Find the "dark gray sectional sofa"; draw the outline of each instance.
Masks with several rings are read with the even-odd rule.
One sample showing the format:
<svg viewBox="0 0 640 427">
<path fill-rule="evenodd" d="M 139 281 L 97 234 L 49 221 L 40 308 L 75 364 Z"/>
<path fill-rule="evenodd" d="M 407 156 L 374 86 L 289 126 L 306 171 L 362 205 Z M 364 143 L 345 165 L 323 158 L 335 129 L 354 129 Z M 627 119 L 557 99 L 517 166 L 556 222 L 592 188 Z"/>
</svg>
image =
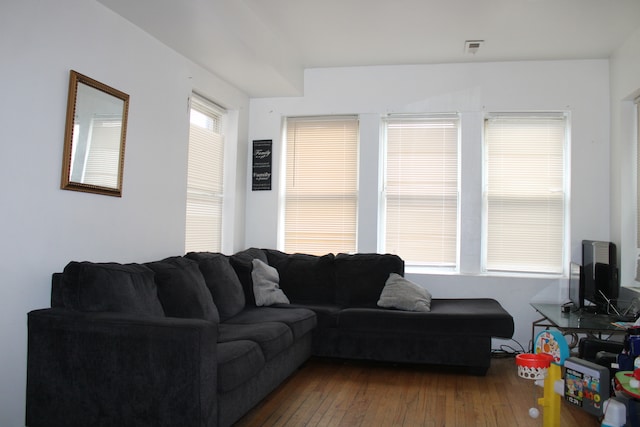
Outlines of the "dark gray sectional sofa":
<svg viewBox="0 0 640 427">
<path fill-rule="evenodd" d="M 311 356 L 450 365 L 461 367 L 475 374 L 485 374 L 490 362 L 491 337 L 511 338 L 514 319 L 493 299 L 432 299 L 430 313 L 380 308 L 376 304 L 390 273 L 404 274 L 404 262 L 395 255 L 366 254 L 313 256 L 252 248 L 229 256 L 211 253 L 193 253 L 144 264 L 72 262 L 52 278 L 52 307 L 28 313 L 28 344 L 26 425 L 30 427 L 53 426 L 158 426 L 202 427 L 231 425 L 281 383 Z M 276 269 L 280 288 L 290 303 L 256 307 L 254 293 L 254 258 Z"/>
</svg>

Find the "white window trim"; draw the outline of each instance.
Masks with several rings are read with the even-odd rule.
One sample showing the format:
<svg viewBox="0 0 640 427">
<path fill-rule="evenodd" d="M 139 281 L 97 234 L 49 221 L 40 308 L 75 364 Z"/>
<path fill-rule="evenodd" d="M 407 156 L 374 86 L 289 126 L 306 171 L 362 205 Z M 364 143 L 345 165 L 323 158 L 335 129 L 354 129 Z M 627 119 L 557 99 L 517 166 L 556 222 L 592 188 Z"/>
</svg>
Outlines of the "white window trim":
<svg viewBox="0 0 640 427">
<path fill-rule="evenodd" d="M 218 117 L 219 121 L 220 134 L 223 146 L 221 156 L 222 178 L 220 199 L 220 219 L 219 240 L 217 247 L 206 248 L 200 247 L 188 246 L 188 237 L 185 233 L 185 250 L 196 250 L 222 251 L 225 243 L 225 234 L 224 230 L 225 224 L 225 214 L 227 202 L 226 197 L 228 185 L 227 183 L 228 169 L 226 160 L 229 144 L 227 140 L 226 130 L 227 124 L 227 110 L 216 103 L 197 93 L 194 91 L 189 99 L 188 114 L 189 122 L 191 119 L 191 110 L 196 109 L 193 104 L 197 104 L 199 109 L 204 110 L 205 112 Z M 191 148 L 191 132 L 189 132 L 189 151 Z M 189 197 L 188 189 L 186 195 L 187 198 L 185 202 L 188 203 Z M 185 226 L 189 216 L 185 213 Z M 187 168 L 187 173 L 189 176 L 189 169 L 190 165 L 188 163 Z"/>
<path fill-rule="evenodd" d="M 359 115 L 320 115 L 318 116 L 293 116 L 283 117 L 282 148 L 280 162 L 280 177 L 279 184 L 280 190 L 278 194 L 278 219 L 277 242 L 277 248 L 281 250 L 285 250 L 286 217 L 287 179 L 287 159 L 290 142 L 287 141 L 287 135 L 289 124 L 298 121 L 302 122 L 307 121 L 313 122 L 351 120 L 355 121 L 358 130 L 356 134 L 356 146 L 355 159 L 356 163 L 355 178 L 355 209 L 354 250 L 349 252 L 358 252 L 358 225 L 360 204 L 359 191 L 359 177 L 360 173 L 359 164 L 360 144 Z M 339 252 L 342 250 L 327 250 L 327 252 Z"/>
<path fill-rule="evenodd" d="M 457 157 L 456 161 L 457 187 L 455 258 L 453 265 L 439 265 L 427 262 L 419 262 L 405 261 L 407 268 L 415 271 L 448 272 L 460 272 L 461 210 L 462 200 L 461 196 L 462 174 L 461 168 L 462 150 L 462 126 L 463 122 L 462 115 L 456 112 L 440 113 L 400 114 L 390 114 L 383 116 L 380 122 L 380 175 L 380 182 L 378 218 L 378 251 L 386 252 L 386 206 L 387 198 L 385 184 L 387 180 L 387 163 L 388 157 L 387 146 L 387 123 L 397 120 L 410 120 L 423 121 L 428 120 L 449 119 L 457 121 Z"/>
<path fill-rule="evenodd" d="M 568 277 L 571 250 L 570 246 L 571 238 L 571 190 L 571 111 L 546 110 L 544 111 L 528 111 L 494 112 L 484 114 L 482 134 L 482 214 L 480 268 L 480 274 L 491 276 L 516 276 L 539 277 Z M 564 229 L 562 255 L 562 271 L 558 273 L 550 273 L 519 271 L 488 270 L 486 265 L 487 253 L 488 224 L 486 187 L 487 183 L 487 166 L 485 135 L 484 124 L 485 120 L 500 116 L 505 117 L 564 117 L 566 121 L 565 134 L 565 141 L 563 150 L 564 162 L 564 169 L 563 190 L 565 195 L 564 202 Z"/>
</svg>

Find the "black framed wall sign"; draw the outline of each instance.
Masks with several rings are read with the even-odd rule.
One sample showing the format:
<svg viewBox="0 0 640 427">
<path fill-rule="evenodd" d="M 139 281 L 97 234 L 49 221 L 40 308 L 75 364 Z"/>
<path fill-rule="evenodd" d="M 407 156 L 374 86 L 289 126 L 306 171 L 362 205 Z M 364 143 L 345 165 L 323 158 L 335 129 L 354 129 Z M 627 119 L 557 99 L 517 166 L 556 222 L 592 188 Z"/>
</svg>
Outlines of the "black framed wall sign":
<svg viewBox="0 0 640 427">
<path fill-rule="evenodd" d="M 252 163 L 252 191 L 271 190 L 272 176 L 272 140 L 253 140 Z"/>
</svg>

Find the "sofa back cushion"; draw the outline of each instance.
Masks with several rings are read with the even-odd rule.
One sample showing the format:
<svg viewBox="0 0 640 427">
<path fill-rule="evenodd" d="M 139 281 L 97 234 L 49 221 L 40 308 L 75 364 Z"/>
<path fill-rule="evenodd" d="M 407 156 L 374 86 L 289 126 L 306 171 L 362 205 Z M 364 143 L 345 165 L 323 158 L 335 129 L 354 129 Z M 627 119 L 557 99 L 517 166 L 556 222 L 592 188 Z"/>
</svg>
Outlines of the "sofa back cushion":
<svg viewBox="0 0 640 427">
<path fill-rule="evenodd" d="M 335 289 L 334 254 L 319 256 L 304 254 L 287 254 L 278 250 L 264 249 L 269 264 L 278 270 L 280 280 L 279 285 L 283 291 L 292 303 L 327 303 L 331 304 L 335 302 Z"/>
<path fill-rule="evenodd" d="M 232 317 L 239 313 L 245 307 L 245 294 L 239 279 L 227 256 L 221 253 L 201 252 L 191 252 L 185 256 L 196 261 L 204 277 L 205 283 L 209 290 L 218 309 L 219 314 L 222 321 Z"/>
<path fill-rule="evenodd" d="M 340 253 L 335 258 L 336 292 L 336 302 L 344 306 L 353 307 L 375 307 L 386 282 L 392 272 L 404 276 L 404 262 L 399 256 L 390 254 L 344 254 Z"/>
<path fill-rule="evenodd" d="M 62 296 L 62 301 L 65 307 L 76 311 L 97 312 L 105 311 L 150 316 L 164 316 L 163 308 L 158 297 L 157 286 L 154 280 L 154 272 L 144 265 L 136 264 L 78 262 L 72 261 L 64 269 L 61 280 Z"/>
<path fill-rule="evenodd" d="M 155 279 L 158 289 L 158 295 L 166 316 L 182 318 L 196 318 L 216 322 L 220 322 L 220 316 L 211 296 L 197 262 L 180 256 L 176 256 L 145 264 L 155 272 Z"/>
<path fill-rule="evenodd" d="M 60 272 L 52 273 L 52 277 L 51 308 L 60 308 L 64 307 L 63 294 L 63 283 L 62 279 L 64 274 Z"/>
<path fill-rule="evenodd" d="M 264 250 L 257 248 L 250 248 L 233 254 L 230 258 L 230 262 L 236 273 L 243 287 L 246 301 L 246 305 L 256 306 L 255 299 L 253 292 L 253 282 L 251 273 L 253 269 L 252 263 L 254 259 L 258 259 L 268 265 L 268 260 Z"/>
</svg>

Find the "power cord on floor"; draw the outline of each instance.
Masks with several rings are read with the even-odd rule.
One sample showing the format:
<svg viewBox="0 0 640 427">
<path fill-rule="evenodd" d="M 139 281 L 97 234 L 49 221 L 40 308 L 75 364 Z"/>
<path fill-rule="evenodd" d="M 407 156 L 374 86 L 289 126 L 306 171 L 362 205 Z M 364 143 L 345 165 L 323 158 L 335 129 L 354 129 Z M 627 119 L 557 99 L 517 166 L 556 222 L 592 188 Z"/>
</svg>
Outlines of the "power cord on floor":
<svg viewBox="0 0 640 427">
<path fill-rule="evenodd" d="M 518 354 L 525 353 L 524 347 L 515 339 L 510 339 L 520 348 L 518 349 L 507 344 L 503 344 L 497 349 L 492 349 L 491 354 L 491 358 L 505 358 L 514 357 Z"/>
</svg>

